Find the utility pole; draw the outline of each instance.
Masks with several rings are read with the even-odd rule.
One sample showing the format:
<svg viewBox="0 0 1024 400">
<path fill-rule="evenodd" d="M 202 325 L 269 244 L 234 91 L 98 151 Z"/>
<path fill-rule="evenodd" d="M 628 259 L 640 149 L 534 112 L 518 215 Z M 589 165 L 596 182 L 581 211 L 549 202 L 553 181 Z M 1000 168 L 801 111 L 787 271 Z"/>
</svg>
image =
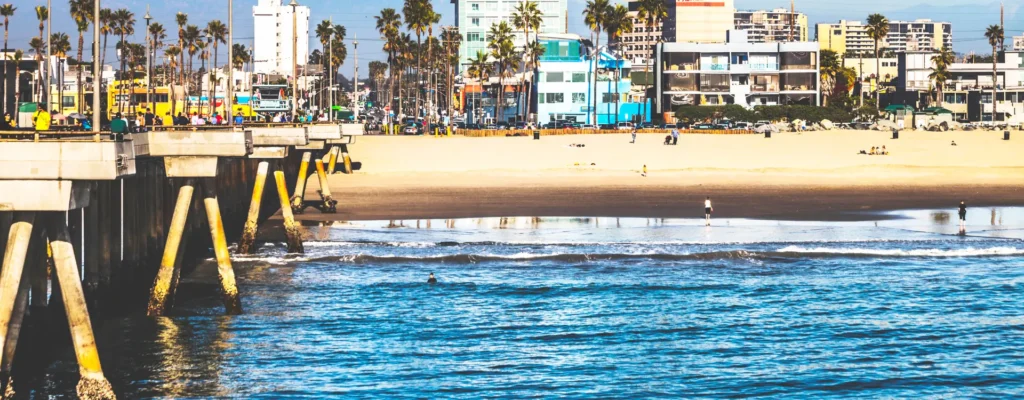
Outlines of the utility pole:
<svg viewBox="0 0 1024 400">
<path fill-rule="evenodd" d="M 334 73 L 333 66 L 333 36 L 329 41 L 329 48 L 327 57 L 328 59 L 328 95 L 329 99 L 328 106 L 328 121 L 333 121 L 333 99 L 334 101 L 333 84 Z M 330 18 L 330 23 L 333 29 L 333 15 Z"/>
<path fill-rule="evenodd" d="M 354 117 L 358 122 L 359 110 L 359 73 L 358 50 L 358 43 L 357 34 L 354 34 L 353 46 L 355 51 L 354 54 L 354 74 L 353 85 L 354 101 L 353 103 Z"/>
<path fill-rule="evenodd" d="M 858 80 L 860 88 L 859 93 L 859 107 L 863 107 L 864 96 L 863 67 L 863 54 L 860 52 L 858 52 L 859 66 L 858 70 L 859 74 Z"/>
<path fill-rule="evenodd" d="M 795 4 L 794 0 L 791 0 L 790 25 L 788 41 L 793 43 L 794 37 L 795 14 Z"/>
<path fill-rule="evenodd" d="M 297 48 L 298 39 L 297 32 L 297 7 L 298 3 L 294 0 L 291 0 L 290 5 L 292 8 L 292 25 L 293 34 L 292 41 L 293 81 L 293 105 L 291 115 L 292 122 L 294 122 L 296 118 L 298 110 L 298 71 Z"/>
<path fill-rule="evenodd" d="M 225 97 L 226 113 L 229 126 L 234 126 L 233 110 L 234 100 L 233 57 L 233 0 L 228 0 L 228 55 L 227 53 L 228 63 L 227 92 Z"/>
<path fill-rule="evenodd" d="M 51 105 L 50 75 L 52 51 L 51 46 L 51 21 L 53 12 L 51 4 L 51 0 L 47 0 L 47 29 L 46 38 L 47 48 L 46 52 L 45 73 L 45 109 L 49 110 Z M 98 10 L 94 16 L 98 22 Z M 94 124 L 95 128 L 99 124 Z M 96 114 L 95 109 L 93 114 Z"/>
<path fill-rule="evenodd" d="M 146 25 L 146 29 L 145 34 L 147 38 L 147 47 L 148 45 L 147 53 L 150 56 L 147 56 L 147 79 L 146 102 L 148 106 L 152 107 L 155 114 L 155 107 L 152 106 L 152 99 L 151 95 L 152 87 L 152 66 L 153 48 L 152 37 L 149 32 L 150 22 L 152 18 L 149 12 L 149 5 L 147 5 L 147 10 L 144 18 Z"/>
<path fill-rule="evenodd" d="M 100 133 L 100 112 L 106 112 L 100 109 L 100 94 L 102 86 L 101 68 L 100 61 L 100 50 L 99 46 L 100 40 L 100 0 L 95 0 L 93 14 L 94 19 L 93 24 L 94 29 L 93 34 L 93 47 L 94 51 L 93 60 L 93 88 L 92 111 L 92 132 L 96 134 Z M 48 36 L 48 55 L 47 68 L 49 65 L 49 52 L 50 54 L 49 33 Z M 49 79 L 47 79 L 47 99 L 49 99 Z"/>
</svg>

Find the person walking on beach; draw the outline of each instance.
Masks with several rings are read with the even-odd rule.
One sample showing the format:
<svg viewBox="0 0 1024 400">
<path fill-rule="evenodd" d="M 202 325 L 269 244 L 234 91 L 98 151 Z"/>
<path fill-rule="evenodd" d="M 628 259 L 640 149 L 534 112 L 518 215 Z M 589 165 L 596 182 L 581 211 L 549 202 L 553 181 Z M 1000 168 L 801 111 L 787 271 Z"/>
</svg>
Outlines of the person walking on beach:
<svg viewBox="0 0 1024 400">
<path fill-rule="evenodd" d="M 704 203 L 705 207 L 705 218 L 706 226 L 710 226 L 710 220 L 713 209 L 710 197 L 706 197 L 706 199 Z"/>
<path fill-rule="evenodd" d="M 642 170 L 642 177 L 646 177 L 648 172 L 646 164 L 644 164 Z"/>
<path fill-rule="evenodd" d="M 632 129 L 631 135 L 632 139 L 630 143 L 635 143 L 637 135 L 637 129 L 635 125 Z"/>
<path fill-rule="evenodd" d="M 965 201 L 961 201 L 959 205 L 959 213 L 960 229 L 960 233 L 964 233 L 966 229 L 966 217 L 967 211 Z"/>
</svg>

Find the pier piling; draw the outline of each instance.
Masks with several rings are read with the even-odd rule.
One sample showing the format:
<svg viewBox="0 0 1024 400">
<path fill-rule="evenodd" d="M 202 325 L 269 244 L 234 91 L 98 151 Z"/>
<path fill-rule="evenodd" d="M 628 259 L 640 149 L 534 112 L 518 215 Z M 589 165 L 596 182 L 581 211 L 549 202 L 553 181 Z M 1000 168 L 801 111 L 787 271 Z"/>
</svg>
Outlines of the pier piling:
<svg viewBox="0 0 1024 400">
<path fill-rule="evenodd" d="M 306 182 L 308 178 L 308 167 L 311 157 L 310 152 L 304 152 L 302 158 L 296 183 L 293 196 L 291 200 L 291 207 L 294 214 L 302 214 L 304 207 L 304 197 Z"/>
<path fill-rule="evenodd" d="M 151 289 L 147 313 L 151 316 L 165 315 L 169 299 L 175 288 L 175 277 L 182 236 L 186 224 L 194 190 L 193 185 L 189 182 L 180 187 L 165 245 L 159 269 Z"/>
<path fill-rule="evenodd" d="M 331 175 L 335 174 L 337 161 L 340 150 L 338 146 L 332 146 L 329 152 L 329 161 L 327 167 L 327 174 Z"/>
<path fill-rule="evenodd" d="M 242 309 L 234 273 L 228 249 L 218 200 L 212 188 L 208 187 L 204 202 L 214 250 L 218 266 L 218 275 L 222 290 L 227 315 L 242 314 Z"/>
<path fill-rule="evenodd" d="M 247 217 L 237 249 L 238 254 L 251 254 L 253 250 L 256 235 L 258 227 L 258 219 L 260 215 L 261 202 L 263 195 L 267 172 L 268 172 L 269 164 L 265 162 L 259 162 L 253 188 L 253 192 Z M 286 209 L 291 216 L 291 207 L 285 194 L 285 201 L 282 205 L 282 210 Z"/>
<path fill-rule="evenodd" d="M 343 162 L 343 172 L 346 174 L 352 174 L 352 165 L 351 160 L 349 154 L 347 145 L 343 144 L 341 146 L 341 151 Z"/>
<path fill-rule="evenodd" d="M 8 353 L 6 346 L 10 332 L 15 328 L 13 322 L 17 301 L 21 293 L 25 262 L 35 220 L 35 212 L 17 212 L 14 217 L 9 229 L 8 238 L 3 260 L 3 266 L 0 272 L 0 338 L 3 342 L 4 347 L 0 348 L 0 356 Z M 7 376 L 2 376 L 4 382 Z M 20 328 L 20 319 L 17 324 Z"/>
<path fill-rule="evenodd" d="M 29 284 L 28 273 L 29 269 L 23 269 L 22 277 L 16 297 L 5 340 L 2 355 L 0 358 L 0 384 L 3 388 L 0 391 L 0 398 L 7 399 L 14 399 L 13 381 L 11 374 L 16 349 L 29 299 Z M 34 243 L 29 243 L 30 250 L 38 250 L 38 246 Z"/>
<path fill-rule="evenodd" d="M 319 193 L 321 197 L 321 202 L 320 206 L 321 212 L 330 213 L 335 213 L 337 201 L 332 198 L 327 178 L 322 160 L 319 159 L 315 161 L 320 188 Z"/>
<path fill-rule="evenodd" d="M 75 257 L 67 226 L 61 214 L 52 213 L 49 232 L 55 233 L 55 239 L 51 242 L 57 278 L 60 282 L 60 288 L 76 355 L 79 365 L 80 379 L 76 389 L 80 399 L 115 399 L 110 383 L 104 377 L 99 357 Z"/>
<path fill-rule="evenodd" d="M 298 225 L 295 220 L 288 202 L 287 190 L 284 173 L 281 171 L 275 171 L 274 175 L 275 177 L 277 192 L 280 200 L 282 216 L 284 220 L 284 226 L 287 239 L 288 253 L 303 253 L 304 251 L 301 235 Z"/>
</svg>

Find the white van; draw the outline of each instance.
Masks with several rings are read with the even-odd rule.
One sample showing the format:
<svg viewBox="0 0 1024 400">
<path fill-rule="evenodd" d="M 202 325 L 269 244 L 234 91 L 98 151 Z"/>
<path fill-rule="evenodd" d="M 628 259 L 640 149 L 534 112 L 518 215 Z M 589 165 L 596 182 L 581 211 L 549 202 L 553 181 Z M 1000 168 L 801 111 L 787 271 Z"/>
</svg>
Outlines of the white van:
<svg viewBox="0 0 1024 400">
<path fill-rule="evenodd" d="M 619 130 L 626 130 L 630 131 L 634 129 L 634 124 L 631 122 L 619 122 L 617 125 L 616 129 Z"/>
</svg>

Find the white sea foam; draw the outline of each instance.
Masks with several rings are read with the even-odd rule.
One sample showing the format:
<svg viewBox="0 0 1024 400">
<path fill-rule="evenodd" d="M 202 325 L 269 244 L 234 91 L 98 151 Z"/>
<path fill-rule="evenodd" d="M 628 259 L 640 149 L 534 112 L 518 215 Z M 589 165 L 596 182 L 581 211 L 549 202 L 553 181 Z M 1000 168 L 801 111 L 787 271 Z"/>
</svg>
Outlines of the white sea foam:
<svg viewBox="0 0 1024 400">
<path fill-rule="evenodd" d="M 959 249 L 883 249 L 814 247 L 810 248 L 798 246 L 788 246 L 777 250 L 781 253 L 826 254 L 857 255 L 897 257 L 966 257 L 989 256 L 1007 256 L 1024 255 L 1024 249 L 1013 247 L 1002 247 L 976 248 L 970 247 Z"/>
</svg>

